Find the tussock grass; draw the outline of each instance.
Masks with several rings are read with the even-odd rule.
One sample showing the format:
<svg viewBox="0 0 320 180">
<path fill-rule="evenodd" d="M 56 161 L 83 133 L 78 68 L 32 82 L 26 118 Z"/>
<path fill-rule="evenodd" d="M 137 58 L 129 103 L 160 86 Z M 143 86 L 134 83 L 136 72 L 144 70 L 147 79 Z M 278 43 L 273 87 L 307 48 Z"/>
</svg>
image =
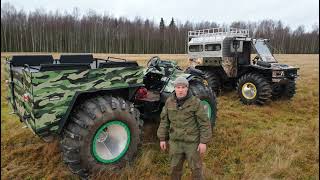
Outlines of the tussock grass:
<svg viewBox="0 0 320 180">
<path fill-rule="evenodd" d="M 300 76 L 297 82 L 297 94 L 291 101 L 285 100 L 273 101 L 262 107 L 253 105 L 249 106 L 242 105 L 239 101 L 236 92 L 225 92 L 218 99 L 218 117 L 212 140 L 208 146 L 208 150 L 204 158 L 204 171 L 207 179 L 318 179 L 319 171 L 319 55 L 275 55 L 280 62 L 300 66 Z M 69 172 L 66 166 L 62 163 L 62 159 L 57 141 L 48 144 L 43 142 L 27 129 L 22 129 L 23 124 L 20 123 L 17 117 L 10 115 L 7 103 L 5 99 L 7 91 L 4 85 L 3 60 L 1 66 L 1 165 L 1 179 L 78 179 L 78 177 Z M 109 179 L 169 179 L 169 160 L 168 153 L 160 151 L 156 134 L 158 121 L 145 123 L 144 130 L 145 134 L 144 142 L 135 161 L 118 175 L 109 176 Z M 111 56 L 127 58 L 131 60 L 137 60 L 139 64 L 145 66 L 147 60 L 154 55 L 135 55 L 95 54 L 95 57 L 104 57 Z M 173 55 L 159 54 L 160 58 L 175 60 L 184 68 L 188 65 L 187 56 L 183 54 Z M 189 179 L 191 174 L 189 169 L 185 169 L 183 179 Z M 108 174 L 99 174 L 96 179 L 105 179 Z M 59 54 L 53 54 L 57 59 Z M 1 56 L 8 54 L 2 53 Z"/>
</svg>

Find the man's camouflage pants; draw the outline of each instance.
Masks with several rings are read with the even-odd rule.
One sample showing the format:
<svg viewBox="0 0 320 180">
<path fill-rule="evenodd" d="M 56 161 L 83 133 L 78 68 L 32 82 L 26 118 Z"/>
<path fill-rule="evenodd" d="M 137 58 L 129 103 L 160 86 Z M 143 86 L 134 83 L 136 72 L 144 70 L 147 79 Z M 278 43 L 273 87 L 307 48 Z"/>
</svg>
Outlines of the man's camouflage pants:
<svg viewBox="0 0 320 180">
<path fill-rule="evenodd" d="M 174 180 L 179 180 L 181 179 L 184 161 L 187 160 L 188 164 L 191 169 L 192 173 L 192 179 L 197 180 L 201 180 L 205 178 L 203 178 L 202 169 L 202 161 L 199 153 L 197 150 L 199 143 L 193 143 L 177 141 L 169 141 L 169 150 L 171 161 L 171 179 Z"/>
</svg>

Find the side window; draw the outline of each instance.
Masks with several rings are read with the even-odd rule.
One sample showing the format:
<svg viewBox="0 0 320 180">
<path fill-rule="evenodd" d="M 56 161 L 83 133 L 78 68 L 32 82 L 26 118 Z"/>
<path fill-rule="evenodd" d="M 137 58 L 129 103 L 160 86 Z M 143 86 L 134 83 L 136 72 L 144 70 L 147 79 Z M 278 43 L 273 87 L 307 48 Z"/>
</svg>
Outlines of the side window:
<svg viewBox="0 0 320 180">
<path fill-rule="evenodd" d="M 203 46 L 201 45 L 190 45 L 189 47 L 189 51 L 192 52 L 199 52 L 203 51 Z"/>
<path fill-rule="evenodd" d="M 205 47 L 205 51 L 220 51 L 221 49 L 221 44 L 206 44 Z"/>
</svg>

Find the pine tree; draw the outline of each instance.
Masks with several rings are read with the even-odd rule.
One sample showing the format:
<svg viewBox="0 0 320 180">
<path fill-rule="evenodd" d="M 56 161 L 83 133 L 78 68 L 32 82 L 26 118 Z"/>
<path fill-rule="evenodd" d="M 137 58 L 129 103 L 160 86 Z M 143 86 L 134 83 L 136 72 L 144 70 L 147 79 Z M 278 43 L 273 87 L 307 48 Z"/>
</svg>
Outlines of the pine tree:
<svg viewBox="0 0 320 180">
<path fill-rule="evenodd" d="M 175 27 L 175 22 L 173 16 L 169 25 L 170 29 L 176 28 Z"/>
<path fill-rule="evenodd" d="M 164 46 L 165 42 L 165 31 L 164 33 L 165 29 L 165 24 L 163 18 L 161 18 L 160 23 L 160 38 L 161 38 L 160 42 L 160 46 L 159 49 L 160 47 L 160 52 L 163 53 L 164 53 L 165 49 L 164 51 L 165 44 Z"/>
<path fill-rule="evenodd" d="M 160 27 L 159 25 L 160 29 L 160 32 L 164 32 L 165 26 L 163 18 L 161 18 L 160 23 Z"/>
</svg>

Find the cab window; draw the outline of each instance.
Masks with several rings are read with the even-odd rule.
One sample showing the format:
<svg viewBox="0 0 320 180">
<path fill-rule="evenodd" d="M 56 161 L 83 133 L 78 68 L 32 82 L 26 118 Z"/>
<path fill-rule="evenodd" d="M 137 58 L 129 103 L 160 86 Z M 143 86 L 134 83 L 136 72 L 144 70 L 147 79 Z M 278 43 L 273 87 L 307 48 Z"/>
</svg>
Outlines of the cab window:
<svg viewBox="0 0 320 180">
<path fill-rule="evenodd" d="M 201 45 L 190 45 L 189 47 L 189 51 L 192 52 L 199 52 L 203 51 L 203 46 Z"/>
<path fill-rule="evenodd" d="M 205 47 L 205 51 L 220 51 L 221 49 L 221 44 L 206 44 Z"/>
</svg>

